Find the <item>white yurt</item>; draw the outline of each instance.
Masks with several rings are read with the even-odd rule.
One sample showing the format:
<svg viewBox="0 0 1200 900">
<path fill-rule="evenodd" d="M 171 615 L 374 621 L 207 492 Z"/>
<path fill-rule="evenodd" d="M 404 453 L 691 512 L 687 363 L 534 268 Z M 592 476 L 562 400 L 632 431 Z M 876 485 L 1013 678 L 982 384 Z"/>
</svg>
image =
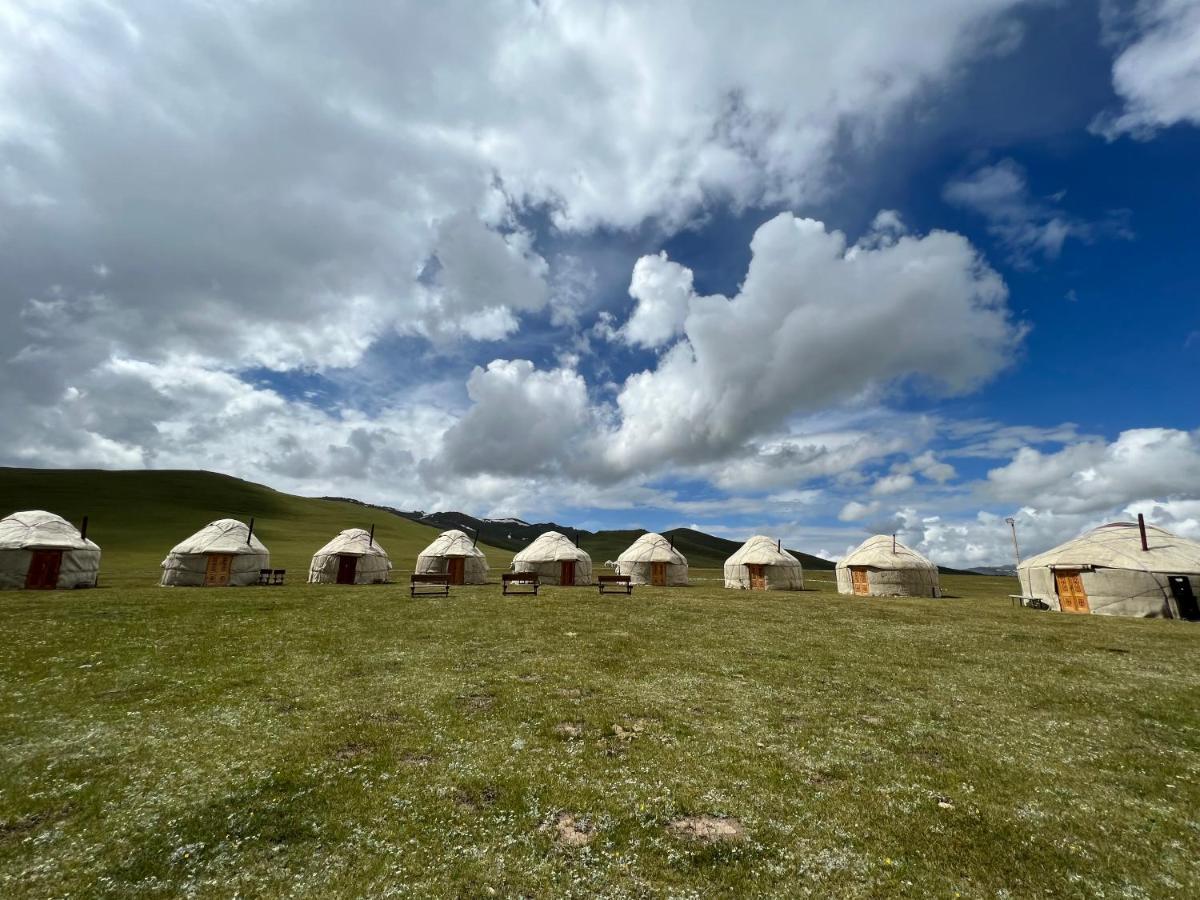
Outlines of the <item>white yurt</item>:
<svg viewBox="0 0 1200 900">
<path fill-rule="evenodd" d="M 0 521 L 0 588 L 59 589 L 94 587 L 98 581 L 101 553 L 100 548 L 62 517 L 41 509 L 14 513 Z"/>
<path fill-rule="evenodd" d="M 617 574 L 631 577 L 631 584 L 638 585 L 671 586 L 686 586 L 688 582 L 688 564 L 686 558 L 664 537 L 655 533 L 647 533 L 640 537 L 618 557 L 614 567 Z"/>
<path fill-rule="evenodd" d="M 227 518 L 212 522 L 174 547 L 161 565 L 163 572 L 160 584 L 164 586 L 241 586 L 258 584 L 261 569 L 270 568 L 269 552 L 266 547 L 251 531 L 247 525 L 237 520 Z"/>
<path fill-rule="evenodd" d="M 836 565 L 836 579 L 839 593 L 863 596 L 899 596 L 940 597 L 939 573 L 936 565 L 924 556 L 901 543 L 889 535 L 876 535 L 869 538 Z"/>
<path fill-rule="evenodd" d="M 803 571 L 800 561 L 789 552 L 782 549 L 781 542 L 757 534 L 748 540 L 724 563 L 725 588 L 733 589 L 772 591 L 803 590 Z"/>
<path fill-rule="evenodd" d="M 550 531 L 542 534 L 513 558 L 512 572 L 536 572 L 541 584 L 568 586 L 593 584 L 591 556 L 560 532 Z"/>
<path fill-rule="evenodd" d="M 415 574 L 446 574 L 450 584 L 481 584 L 486 582 L 489 570 L 485 555 L 478 548 L 472 538 L 462 531 L 454 529 L 441 533 L 417 558 Z"/>
<path fill-rule="evenodd" d="M 374 539 L 373 533 L 360 528 L 350 528 L 342 531 L 313 555 L 308 576 L 309 583 L 359 584 L 387 583 L 392 564 L 386 552 Z"/>
<path fill-rule="evenodd" d="M 1145 617 L 1200 618 L 1196 597 L 1200 592 L 1200 542 L 1177 536 L 1159 527 L 1144 525 L 1144 535 L 1137 522 L 1120 522 L 1103 525 L 1057 547 L 1023 561 L 1017 570 L 1023 596 L 1035 597 L 1053 609 L 1068 612 Z"/>
</svg>

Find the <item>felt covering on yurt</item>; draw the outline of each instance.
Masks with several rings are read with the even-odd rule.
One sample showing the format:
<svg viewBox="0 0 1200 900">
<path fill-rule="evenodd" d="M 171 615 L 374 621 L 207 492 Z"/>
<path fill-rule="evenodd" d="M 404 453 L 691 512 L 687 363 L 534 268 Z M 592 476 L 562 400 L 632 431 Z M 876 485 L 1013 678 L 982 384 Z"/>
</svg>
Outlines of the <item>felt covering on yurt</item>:
<svg viewBox="0 0 1200 900">
<path fill-rule="evenodd" d="M 234 519 L 227 518 L 211 522 L 173 548 L 161 565 L 163 572 L 160 584 L 164 586 L 205 586 L 209 556 L 231 556 L 228 585 L 233 587 L 258 584 L 260 569 L 270 568 L 269 551 L 256 535 L 251 535 L 246 524 Z"/>
<path fill-rule="evenodd" d="M 1055 548 L 1027 559 L 1017 569 L 1023 595 L 1037 598 L 1055 610 L 1062 610 L 1055 573 L 1076 572 L 1080 576 L 1089 612 L 1095 614 L 1146 617 L 1181 617 L 1168 582 L 1168 575 L 1187 576 L 1195 594 L 1200 595 L 1200 542 L 1181 537 L 1157 526 L 1145 525 L 1149 550 L 1142 549 L 1138 523 L 1134 522 L 1117 522 L 1100 526 Z"/>
<path fill-rule="evenodd" d="M 853 570 L 860 570 L 867 583 L 866 596 L 914 596 L 941 597 L 938 569 L 932 561 L 888 535 L 873 535 L 836 564 L 836 577 L 839 594 L 855 594 Z"/>
<path fill-rule="evenodd" d="M 725 587 L 730 589 L 799 590 L 803 589 L 803 572 L 801 563 L 795 556 L 781 548 L 781 543 L 763 535 L 755 535 L 745 542 L 724 564 L 724 577 Z M 761 567 L 762 588 L 754 588 L 750 566 Z"/>
<path fill-rule="evenodd" d="M 513 558 L 512 572 L 536 572 L 541 584 L 560 585 L 564 562 L 574 562 L 574 585 L 589 585 L 593 584 L 591 556 L 566 536 L 556 531 L 549 531 L 542 534 Z"/>
<path fill-rule="evenodd" d="M 386 552 L 366 529 L 351 528 L 342 531 L 313 555 L 307 580 L 311 583 L 337 583 L 343 556 L 356 558 L 353 584 L 373 584 L 387 582 L 392 564 Z"/>
<path fill-rule="evenodd" d="M 96 543 L 81 536 L 79 530 L 61 516 L 42 510 L 14 512 L 0 521 L 0 588 L 25 588 L 35 551 L 62 551 L 55 587 L 63 589 L 95 586 L 98 580 L 101 552 Z"/>
<path fill-rule="evenodd" d="M 451 559 L 464 558 L 463 584 L 479 584 L 486 583 L 489 569 L 486 557 L 478 548 L 471 537 L 461 530 L 453 529 L 442 533 L 418 555 L 415 568 L 415 574 L 448 574 Z"/>
<path fill-rule="evenodd" d="M 623 552 L 619 555 L 614 567 L 617 574 L 630 577 L 633 585 L 652 584 L 653 564 L 663 564 L 665 568 L 665 586 L 686 586 L 688 582 L 688 565 L 686 557 L 672 546 L 670 542 L 660 534 L 650 532 L 641 536 Z"/>
</svg>

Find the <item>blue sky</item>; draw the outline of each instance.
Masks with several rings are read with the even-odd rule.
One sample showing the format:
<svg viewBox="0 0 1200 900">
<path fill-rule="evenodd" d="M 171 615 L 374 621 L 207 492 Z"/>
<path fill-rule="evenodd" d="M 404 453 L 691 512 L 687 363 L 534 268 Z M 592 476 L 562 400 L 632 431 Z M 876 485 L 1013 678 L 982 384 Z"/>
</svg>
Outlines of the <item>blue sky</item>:
<svg viewBox="0 0 1200 900">
<path fill-rule="evenodd" d="M 0 2 L 0 298 L 9 326 L 0 336 L 0 465 L 211 468 L 297 492 L 597 527 L 697 527 L 737 539 L 761 531 L 809 552 L 837 555 L 875 531 L 894 532 L 948 566 L 1007 563 L 1009 515 L 1032 552 L 1105 521 L 1145 512 L 1158 524 L 1200 538 L 1200 272 L 1193 219 L 1200 202 L 1200 5 L 1192 0 L 794 4 L 575 3 L 357 4 L 349 14 L 314 3 L 44 3 Z"/>
</svg>

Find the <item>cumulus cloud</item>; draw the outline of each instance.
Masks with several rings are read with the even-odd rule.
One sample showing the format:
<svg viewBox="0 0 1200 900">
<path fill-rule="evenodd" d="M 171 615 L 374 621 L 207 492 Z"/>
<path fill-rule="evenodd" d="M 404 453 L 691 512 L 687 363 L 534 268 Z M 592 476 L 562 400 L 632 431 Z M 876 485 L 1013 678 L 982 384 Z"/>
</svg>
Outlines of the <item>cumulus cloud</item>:
<svg viewBox="0 0 1200 900">
<path fill-rule="evenodd" d="M 723 457 L 753 438 L 779 428 L 789 416 L 828 407 L 905 378 L 934 394 L 959 394 L 977 387 L 1007 364 L 1023 332 L 1008 316 L 1005 285 L 961 235 L 943 232 L 849 245 L 844 236 L 818 222 L 783 213 L 761 226 L 753 236 L 751 265 L 737 296 L 690 296 L 681 339 L 663 354 L 655 368 L 628 377 L 616 399 L 622 421 L 607 453 L 617 468 L 636 469 L 670 459 L 695 463 Z"/>
<path fill-rule="evenodd" d="M 1126 134 L 1145 140 L 1160 129 L 1181 123 L 1200 124 L 1200 6 L 1192 0 L 1140 0 L 1128 16 L 1122 16 L 1109 4 L 1108 25 L 1114 39 L 1123 45 L 1112 67 L 1113 88 L 1123 101 L 1123 109 L 1098 116 L 1091 127 L 1111 141 Z"/>
<path fill-rule="evenodd" d="M 649 348 L 659 347 L 669 342 L 682 332 L 689 308 L 690 301 L 693 296 L 693 271 L 668 259 L 665 252 L 640 258 L 634 266 L 629 293 L 636 301 L 634 310 L 622 331 L 623 337 L 630 343 Z"/>
<path fill-rule="evenodd" d="M 1011 260 L 1019 266 L 1030 266 L 1035 256 L 1056 260 L 1068 238 L 1089 243 L 1103 236 L 1130 237 L 1127 211 L 1113 211 L 1103 222 L 1089 222 L 1067 213 L 1058 206 L 1059 195 L 1048 198 L 1036 198 L 1031 193 L 1024 168 L 1011 159 L 1004 159 L 993 165 L 985 166 L 948 182 L 943 191 L 944 198 L 951 204 L 969 209 L 984 216 L 989 221 L 989 230 L 1008 248 Z"/>
</svg>

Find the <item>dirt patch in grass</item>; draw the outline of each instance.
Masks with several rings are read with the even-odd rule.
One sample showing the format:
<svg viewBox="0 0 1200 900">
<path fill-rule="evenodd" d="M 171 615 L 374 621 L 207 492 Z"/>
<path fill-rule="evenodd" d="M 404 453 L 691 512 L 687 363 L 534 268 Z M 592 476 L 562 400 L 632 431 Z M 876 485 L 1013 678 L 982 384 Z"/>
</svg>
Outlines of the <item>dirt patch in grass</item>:
<svg viewBox="0 0 1200 900">
<path fill-rule="evenodd" d="M 15 819 L 0 821 L 0 843 L 26 835 L 44 825 L 49 825 L 68 817 L 73 810 L 72 804 L 68 803 L 56 809 L 39 811 Z"/>
<path fill-rule="evenodd" d="M 367 755 L 371 752 L 371 748 L 364 744 L 355 742 L 350 742 L 338 748 L 334 754 L 334 758 L 341 761 L 349 761 L 357 759 Z"/>
<path fill-rule="evenodd" d="M 738 841 L 745 837 L 745 829 L 741 822 L 732 817 L 700 815 L 680 818 L 672 821 L 667 827 L 667 831 L 674 837 L 693 842 L 709 844 Z"/>
<path fill-rule="evenodd" d="M 590 843 L 596 836 L 595 829 L 586 818 L 567 812 L 560 812 L 542 829 L 552 831 L 555 844 L 566 847 L 582 847 Z"/>
<path fill-rule="evenodd" d="M 484 711 L 489 710 L 494 706 L 496 698 L 492 694 L 479 693 L 474 693 L 467 695 L 461 695 L 457 698 L 465 708 L 471 711 Z"/>
<path fill-rule="evenodd" d="M 565 740 L 577 740 L 583 735 L 583 726 L 581 723 L 561 722 L 554 727 L 554 731 L 555 735 Z"/>
<path fill-rule="evenodd" d="M 429 765 L 432 761 L 432 757 L 427 754 L 412 752 L 405 752 L 400 757 L 401 764 L 408 766 L 421 767 Z"/>
<path fill-rule="evenodd" d="M 470 811 L 476 811 L 494 805 L 499 795 L 498 789 L 491 785 L 475 786 L 460 787 L 455 791 L 454 800 L 457 806 Z"/>
</svg>

